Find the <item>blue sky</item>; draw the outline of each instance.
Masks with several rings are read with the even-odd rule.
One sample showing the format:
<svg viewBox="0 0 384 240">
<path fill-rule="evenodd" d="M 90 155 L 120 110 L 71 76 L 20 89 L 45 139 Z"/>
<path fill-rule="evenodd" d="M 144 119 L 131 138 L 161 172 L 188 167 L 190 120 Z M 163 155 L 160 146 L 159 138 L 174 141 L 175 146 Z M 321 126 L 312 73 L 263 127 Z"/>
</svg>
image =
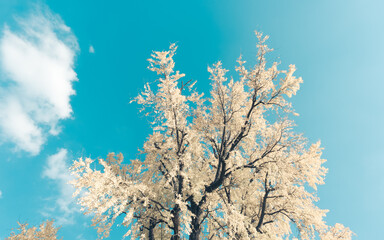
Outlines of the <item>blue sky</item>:
<svg viewBox="0 0 384 240">
<path fill-rule="evenodd" d="M 329 171 L 325 184 L 319 188 L 319 206 L 330 210 L 326 219 L 331 226 L 338 221 L 349 227 L 357 234 L 356 239 L 380 239 L 384 212 L 384 178 L 382 174 L 384 167 L 384 126 L 384 84 L 382 70 L 384 66 L 384 2 L 377 0 L 329 0 L 319 1 L 279 0 L 267 1 L 256 0 L 234 1 L 224 0 L 194 1 L 98 1 L 82 0 L 10 1 L 0 0 L 0 63 L 0 239 L 4 238 L 19 221 L 36 225 L 46 218 L 55 218 L 62 226 L 59 234 L 66 239 L 96 239 L 96 231 L 90 227 L 90 218 L 82 216 L 70 196 L 72 189 L 65 184 L 69 178 L 66 168 L 78 157 L 105 157 L 108 152 L 122 152 L 127 159 L 134 158 L 150 132 L 148 121 L 138 113 L 137 105 L 128 102 L 139 93 L 145 83 L 155 77 L 146 67 L 151 50 L 166 50 L 170 43 L 177 43 L 176 68 L 198 82 L 197 89 L 207 92 L 209 88 L 207 66 L 219 60 L 233 73 L 236 58 L 241 54 L 252 63 L 256 51 L 254 29 L 270 35 L 269 46 L 276 50 L 269 56 L 271 61 L 281 61 L 283 67 L 294 63 L 298 69 L 296 74 L 304 79 L 301 89 L 293 99 L 294 107 L 300 116 L 296 117 L 297 129 L 313 142 L 321 140 Z M 116 226 L 111 233 L 111 239 L 120 239 L 124 232 Z M 23 55 L 20 59 L 11 56 Z"/>
</svg>

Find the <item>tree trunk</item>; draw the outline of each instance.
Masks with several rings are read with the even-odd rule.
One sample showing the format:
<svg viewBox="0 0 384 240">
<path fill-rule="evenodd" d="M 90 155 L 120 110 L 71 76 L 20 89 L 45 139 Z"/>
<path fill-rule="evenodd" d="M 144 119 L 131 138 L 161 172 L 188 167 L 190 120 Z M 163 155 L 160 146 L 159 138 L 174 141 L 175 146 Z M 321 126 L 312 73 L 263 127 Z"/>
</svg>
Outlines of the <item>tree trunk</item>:
<svg viewBox="0 0 384 240">
<path fill-rule="evenodd" d="M 172 211 L 173 215 L 172 220 L 174 229 L 174 233 L 172 237 L 171 236 L 171 240 L 180 240 L 180 215 L 179 217 L 180 212 L 180 208 L 178 204 L 176 204 L 174 209 Z"/>
<path fill-rule="evenodd" d="M 189 237 L 189 240 L 199 240 L 200 238 L 199 239 L 201 232 L 201 226 L 199 222 L 200 221 L 200 217 L 193 217 L 192 220 L 192 224 L 191 222 L 192 227 L 192 231 Z"/>
<path fill-rule="evenodd" d="M 151 219 L 149 224 L 148 237 L 149 240 L 155 240 L 154 236 L 154 232 L 153 231 L 156 225 L 154 221 Z"/>
<path fill-rule="evenodd" d="M 194 215 L 192 218 L 191 225 L 192 231 L 189 237 L 189 240 L 198 240 L 200 239 L 201 229 L 200 217 L 202 212 L 201 213 L 201 208 L 197 204 L 192 201 L 191 202 L 191 211 Z"/>
</svg>

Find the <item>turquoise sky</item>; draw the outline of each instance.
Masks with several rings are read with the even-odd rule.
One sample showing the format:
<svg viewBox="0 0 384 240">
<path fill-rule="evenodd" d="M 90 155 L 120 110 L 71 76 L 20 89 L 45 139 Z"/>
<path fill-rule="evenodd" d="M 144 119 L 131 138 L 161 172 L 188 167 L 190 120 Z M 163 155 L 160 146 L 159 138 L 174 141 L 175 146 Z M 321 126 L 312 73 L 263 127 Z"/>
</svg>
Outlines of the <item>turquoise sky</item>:
<svg viewBox="0 0 384 240">
<path fill-rule="evenodd" d="M 251 63 L 256 52 L 254 29 L 270 35 L 269 46 L 276 50 L 270 55 L 270 61 L 280 61 L 284 67 L 294 63 L 298 69 L 296 74 L 304 79 L 301 89 L 293 99 L 294 107 L 300 116 L 296 117 L 297 129 L 313 142 L 321 140 L 329 170 L 325 185 L 319 187 L 320 207 L 330 210 L 326 219 L 329 225 L 339 222 L 351 228 L 357 235 L 355 239 L 382 239 L 384 188 L 384 126 L 384 81 L 382 72 L 384 68 L 384 2 L 379 0 L 325 0 L 321 1 L 287 0 L 262 1 L 258 0 L 133 1 L 49 0 L 44 1 L 0 0 L 1 53 L 0 88 L 0 239 L 6 237 L 19 221 L 36 225 L 47 218 L 55 218 L 62 226 L 59 234 L 65 239 L 97 239 L 96 231 L 89 227 L 91 218 L 81 215 L 70 197 L 71 189 L 64 184 L 69 179 L 65 170 L 75 158 L 83 157 L 105 157 L 108 152 L 122 152 L 127 159 L 134 158 L 150 132 L 148 121 L 138 113 L 137 105 L 128 102 L 139 93 L 146 81 L 152 81 L 155 77 L 147 68 L 147 60 L 152 50 L 166 50 L 170 43 L 177 43 L 176 68 L 198 82 L 198 90 L 207 92 L 209 88 L 207 66 L 219 60 L 233 73 L 236 58 L 241 54 Z M 9 53 L 12 46 L 21 51 L 19 45 L 29 49 L 30 45 L 21 43 L 30 41 L 37 46 L 46 36 L 53 45 L 48 49 L 43 49 L 43 56 L 31 51 L 29 56 L 12 63 Z M 31 17 L 40 15 L 51 21 L 33 27 Z M 111 233 L 111 239 L 120 239 L 124 232 L 116 226 Z M 40 29 L 45 34 L 29 36 L 25 29 Z M 71 45 L 65 49 L 52 47 L 59 42 Z M 61 81 L 62 85 L 49 85 L 44 79 Z M 26 131 L 31 134 L 32 139 L 24 139 Z M 71 85 L 76 94 L 65 88 Z M 19 79 L 18 85 L 14 85 L 14 79 Z M 24 80 L 29 73 L 34 75 Z M 75 72 L 79 81 L 74 81 Z M 36 87 L 31 90 L 29 83 Z M 60 78 L 55 73 L 62 73 Z"/>
</svg>

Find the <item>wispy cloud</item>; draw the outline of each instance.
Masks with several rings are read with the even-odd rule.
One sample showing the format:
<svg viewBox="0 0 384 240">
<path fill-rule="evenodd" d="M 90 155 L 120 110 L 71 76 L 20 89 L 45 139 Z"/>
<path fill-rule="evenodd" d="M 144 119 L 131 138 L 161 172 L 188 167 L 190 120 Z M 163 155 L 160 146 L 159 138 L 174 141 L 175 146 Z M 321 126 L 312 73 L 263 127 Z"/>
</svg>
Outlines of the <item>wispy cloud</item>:
<svg viewBox="0 0 384 240">
<path fill-rule="evenodd" d="M 84 234 L 79 234 L 81 235 L 77 235 L 76 239 L 79 240 L 85 240 L 84 236 L 82 235 Z"/>
<path fill-rule="evenodd" d="M 44 210 L 44 214 L 49 216 L 54 217 L 59 225 L 71 224 L 74 220 L 74 214 L 79 211 L 72 196 L 74 192 L 74 188 L 68 182 L 72 180 L 72 176 L 70 174 L 68 163 L 68 151 L 65 149 L 60 149 L 57 153 L 48 157 L 46 164 L 44 168 L 42 176 L 51 180 L 56 184 L 59 190 L 58 194 L 55 198 L 55 202 L 53 207 Z"/>
<path fill-rule="evenodd" d="M 0 191 L 0 200 L 2 198 L 3 194 L 1 190 Z"/>
<path fill-rule="evenodd" d="M 12 29 L 5 25 L 0 41 L 0 136 L 3 141 L 13 143 L 16 150 L 22 150 L 35 155 L 39 153 L 48 135 L 57 135 L 60 131 L 59 121 L 70 117 L 72 112 L 69 97 L 75 93 L 71 84 L 78 79 L 74 68 L 74 60 L 79 47 L 75 36 L 58 15 L 54 15 L 47 9 L 37 11 L 25 18 L 16 18 L 17 26 Z"/>
<path fill-rule="evenodd" d="M 91 44 L 89 48 L 89 53 L 95 53 L 95 50 L 93 46 Z"/>
</svg>

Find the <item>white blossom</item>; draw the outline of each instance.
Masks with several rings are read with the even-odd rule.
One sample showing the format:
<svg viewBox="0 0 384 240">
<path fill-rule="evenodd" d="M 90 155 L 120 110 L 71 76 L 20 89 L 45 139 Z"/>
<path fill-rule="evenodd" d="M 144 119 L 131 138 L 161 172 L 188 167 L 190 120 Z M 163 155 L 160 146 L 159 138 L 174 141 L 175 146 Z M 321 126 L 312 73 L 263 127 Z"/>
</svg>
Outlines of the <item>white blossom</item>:
<svg viewBox="0 0 384 240">
<path fill-rule="evenodd" d="M 317 186 L 323 184 L 327 169 L 322 165 L 325 161 L 321 156 L 322 149 L 319 142 L 310 146 L 303 136 L 294 132 L 294 124 L 289 117 L 296 115 L 288 99 L 296 93 L 303 79 L 294 77 L 295 65 L 290 65 L 288 71 L 278 69 L 279 63 L 274 63 L 268 67 L 265 56 L 270 51 L 265 42 L 268 38 L 257 32 L 258 42 L 257 64 L 247 69 L 245 60 L 240 57 L 236 68 L 239 78 L 227 77 L 228 72 L 220 61 L 208 68 L 212 87 L 209 96 L 197 93 L 191 85 L 191 81 L 184 80 L 185 75 L 174 70 L 175 66 L 173 59 L 177 47 L 172 43 L 169 51 L 152 52 L 149 69 L 158 74 L 157 85 L 146 84 L 143 91 L 135 100 L 151 119 L 153 131 L 143 146 L 141 160 L 132 160 L 127 164 L 123 163 L 122 155 L 109 154 L 106 160 L 99 159 L 100 169 L 92 167 L 94 160 L 78 159 L 71 168 L 76 179 L 71 183 L 78 189 L 80 203 L 87 214 L 93 213 L 93 224 L 98 230 L 101 237 L 107 237 L 111 227 L 119 216 L 124 216 L 122 224 L 127 227 L 126 235 L 135 238 L 161 239 L 169 237 L 173 240 L 187 238 L 196 239 L 291 239 L 295 237 L 293 228 L 298 229 L 300 239 L 314 239 L 319 235 L 324 239 L 351 239 L 351 231 L 338 225 L 329 229 L 324 220 L 327 211 L 317 207 L 315 203 L 319 200 L 316 194 Z"/>
<path fill-rule="evenodd" d="M 40 225 L 39 228 L 35 227 L 28 228 L 28 224 L 24 224 L 18 223 L 19 227 L 15 233 L 15 231 L 11 233 L 10 237 L 6 238 L 6 240 L 56 240 L 60 239 L 57 236 L 57 231 L 60 229 L 53 226 L 54 222 L 55 221 L 51 221 L 47 220 Z"/>
</svg>

